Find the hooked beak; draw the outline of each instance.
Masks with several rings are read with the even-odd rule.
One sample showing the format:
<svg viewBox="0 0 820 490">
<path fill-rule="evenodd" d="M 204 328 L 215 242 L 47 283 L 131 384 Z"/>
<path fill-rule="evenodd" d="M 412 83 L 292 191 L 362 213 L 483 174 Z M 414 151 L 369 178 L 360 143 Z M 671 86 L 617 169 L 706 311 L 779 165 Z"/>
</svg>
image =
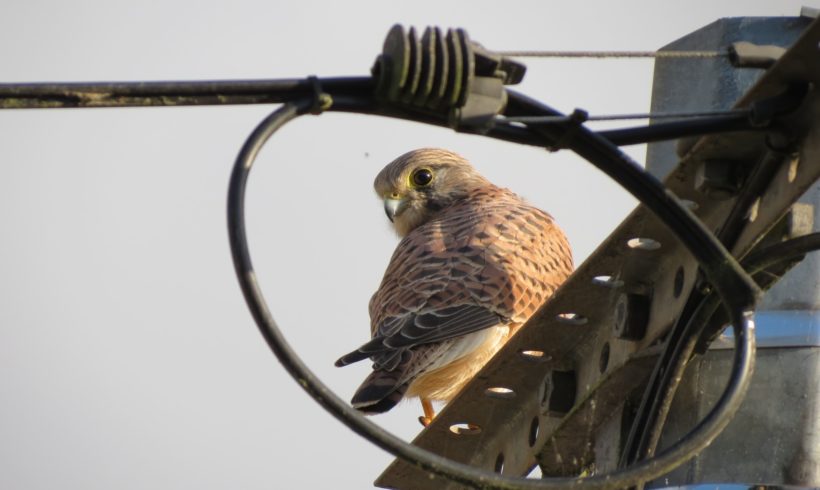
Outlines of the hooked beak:
<svg viewBox="0 0 820 490">
<path fill-rule="evenodd" d="M 387 216 L 390 221 L 393 222 L 396 215 L 398 215 L 403 209 L 404 199 L 396 199 L 388 197 L 384 197 L 384 209 Z"/>
</svg>

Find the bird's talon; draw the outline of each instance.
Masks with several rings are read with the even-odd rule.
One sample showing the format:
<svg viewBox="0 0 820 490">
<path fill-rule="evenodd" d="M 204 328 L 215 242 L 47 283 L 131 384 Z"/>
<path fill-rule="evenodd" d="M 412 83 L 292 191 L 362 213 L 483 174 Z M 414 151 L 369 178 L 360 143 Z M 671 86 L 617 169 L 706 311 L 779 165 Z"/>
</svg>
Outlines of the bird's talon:
<svg viewBox="0 0 820 490">
<path fill-rule="evenodd" d="M 419 416 L 418 419 L 422 426 L 426 428 L 432 421 L 433 420 L 429 417 L 425 416 Z"/>
</svg>

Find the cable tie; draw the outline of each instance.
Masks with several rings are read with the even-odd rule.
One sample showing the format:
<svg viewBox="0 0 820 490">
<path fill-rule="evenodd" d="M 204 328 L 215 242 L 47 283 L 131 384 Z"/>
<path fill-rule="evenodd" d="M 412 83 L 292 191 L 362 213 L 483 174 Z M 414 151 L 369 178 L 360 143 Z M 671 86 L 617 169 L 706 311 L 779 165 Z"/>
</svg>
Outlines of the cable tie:
<svg viewBox="0 0 820 490">
<path fill-rule="evenodd" d="M 310 113 L 314 115 L 318 115 L 332 107 L 333 101 L 331 95 L 323 91 L 320 80 L 315 75 L 311 75 L 307 79 L 311 84 L 313 91 L 313 103 L 309 110 Z"/>
<path fill-rule="evenodd" d="M 576 108 L 573 112 L 566 117 L 565 131 L 561 135 L 547 150 L 554 152 L 566 147 L 566 145 L 575 135 L 581 125 L 589 119 L 589 115 L 588 112 L 582 109 Z"/>
</svg>

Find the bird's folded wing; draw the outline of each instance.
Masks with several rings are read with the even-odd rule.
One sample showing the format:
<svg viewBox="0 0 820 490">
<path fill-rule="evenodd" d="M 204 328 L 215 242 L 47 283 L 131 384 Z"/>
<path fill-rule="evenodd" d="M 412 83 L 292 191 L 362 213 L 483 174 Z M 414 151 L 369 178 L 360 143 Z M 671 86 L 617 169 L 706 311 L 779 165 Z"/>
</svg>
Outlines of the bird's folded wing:
<svg viewBox="0 0 820 490">
<path fill-rule="evenodd" d="M 377 355 L 410 348 L 429 343 L 442 341 L 461 336 L 497 325 L 507 323 L 508 319 L 482 306 L 468 304 L 420 313 L 410 313 L 397 317 L 387 318 L 379 328 L 376 336 L 356 350 L 342 357 L 336 362 L 336 366 L 342 366 Z"/>
</svg>

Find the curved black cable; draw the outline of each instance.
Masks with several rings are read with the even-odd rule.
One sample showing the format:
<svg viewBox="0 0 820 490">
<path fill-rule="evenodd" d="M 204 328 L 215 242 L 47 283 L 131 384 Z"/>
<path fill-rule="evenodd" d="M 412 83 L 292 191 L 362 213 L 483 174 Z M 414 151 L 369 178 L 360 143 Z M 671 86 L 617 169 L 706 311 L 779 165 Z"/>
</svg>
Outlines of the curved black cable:
<svg viewBox="0 0 820 490">
<path fill-rule="evenodd" d="M 723 256 L 711 264 L 713 270 L 704 269 L 714 286 L 723 298 L 727 298 L 726 292 L 737 291 L 736 286 L 729 284 L 718 284 L 714 280 L 723 281 L 726 277 L 720 277 L 720 272 L 732 268 L 737 272 L 740 267 L 733 258 L 728 258 L 729 254 L 715 236 L 705 230 L 700 235 L 712 242 L 707 245 L 703 242 L 698 243 L 686 240 L 699 234 L 694 229 L 682 236 L 679 231 L 670 226 L 675 231 L 679 238 L 695 256 L 701 265 L 701 267 L 711 259 L 703 253 L 699 254 L 698 252 L 705 252 L 703 246 L 714 246 L 714 254 L 711 260 L 717 255 Z M 659 205 L 663 198 L 671 197 L 655 179 L 645 178 L 642 183 L 636 181 L 640 174 L 647 174 L 635 164 L 630 165 L 628 159 L 623 158 L 625 164 L 620 167 L 632 172 L 635 181 L 628 182 L 635 187 L 624 186 L 637 197 L 663 221 L 669 225 L 670 217 L 666 212 L 674 214 L 676 206 L 665 206 Z M 688 349 L 690 342 L 682 344 L 678 341 L 668 343 L 672 349 L 666 349 L 657 363 L 650 384 L 657 384 L 660 370 L 666 375 L 662 379 L 667 379 L 682 370 L 682 366 L 674 363 L 680 359 L 680 349 Z M 617 179 L 611 172 L 612 168 L 599 165 L 590 157 L 598 148 L 589 145 L 586 141 L 584 145 L 573 147 L 571 143 L 564 143 L 596 165 L 602 170 Z M 517 94 L 511 94 L 511 98 L 517 102 L 516 115 L 525 111 L 520 107 L 528 105 L 537 109 L 540 103 Z M 671 333 L 677 336 L 676 339 L 691 339 L 691 348 L 693 349 L 698 337 L 691 338 L 687 336 L 692 334 L 687 330 L 679 331 Z M 539 109 L 544 115 L 554 115 L 555 111 L 548 107 L 544 106 Z M 641 426 L 643 421 L 635 421 L 629 439 L 633 439 L 637 427 Z M 726 389 L 732 389 L 734 384 L 740 382 L 739 378 L 731 377 Z M 655 421 L 651 416 L 655 413 L 651 411 L 638 410 L 647 414 L 650 421 L 646 424 L 651 426 Z M 747 274 L 737 274 L 736 278 L 750 283 L 751 279 Z M 757 288 L 752 286 L 749 293 L 756 296 Z M 742 304 L 745 299 L 738 297 L 733 298 Z M 689 220 L 696 226 L 701 224 L 696 220 Z M 655 199 L 657 204 L 653 205 L 647 200 Z M 657 389 L 662 390 L 665 385 L 661 384 Z M 651 437 L 648 432 L 644 432 L 644 436 Z M 636 458 L 627 462 L 633 463 L 638 459 Z M 552 133 L 550 136 L 555 140 L 556 136 Z M 556 139 L 561 140 L 562 136 L 558 135 Z M 649 184 L 656 184 L 655 189 Z M 641 183 L 646 184 L 642 190 Z M 600 147 L 607 146 L 604 142 Z M 750 297 L 745 300 L 750 302 Z M 720 301 L 715 301 L 716 306 Z M 543 127 L 538 129 L 543 131 Z M 628 449 L 631 444 L 627 444 Z"/>
<path fill-rule="evenodd" d="M 257 283 L 250 258 L 245 232 L 244 213 L 244 197 L 248 175 L 258 152 L 271 135 L 289 121 L 315 108 L 311 99 L 286 104 L 265 119 L 251 134 L 237 157 L 231 177 L 228 196 L 228 229 L 235 270 L 248 306 L 263 336 L 284 367 L 317 402 L 351 429 L 385 450 L 426 470 L 466 485 L 483 488 L 528 489 L 591 488 L 621 488 L 649 480 L 666 473 L 692 457 L 709 444 L 727 424 L 743 399 L 753 367 L 754 338 L 750 330 L 750 319 L 747 310 L 754 298 L 754 288 L 748 288 L 742 271 L 732 278 L 732 259 L 714 247 L 708 236 L 685 239 L 684 233 L 704 234 L 684 209 L 665 193 L 659 183 L 630 168 L 618 170 L 618 166 L 638 167 L 619 152 L 616 147 L 582 127 L 577 128 L 577 133 L 569 146 L 604 170 L 649 206 L 658 206 L 668 214 L 654 208 L 660 218 L 689 246 L 694 243 L 705 244 L 706 250 L 695 253 L 696 257 L 706 259 L 702 266 L 717 277 L 712 278 L 729 306 L 735 337 L 735 359 L 730 376 L 732 381 L 713 409 L 692 432 L 658 455 L 629 467 L 612 473 L 584 478 L 553 478 L 538 480 L 505 477 L 452 461 L 407 443 L 369 421 L 330 391 L 304 364 L 286 342 L 268 309 Z M 354 111 L 359 102 L 349 99 L 342 102 L 336 109 Z M 745 293 L 738 296 L 723 295 L 724 288 L 738 285 Z M 722 267 L 730 266 L 730 272 L 719 274 L 715 271 L 715 256 Z M 373 110 L 372 101 L 362 101 L 361 106 Z M 532 134 L 529 144 L 535 144 L 540 135 Z M 580 147 L 586 144 L 591 148 L 587 151 Z M 533 106 L 536 115 L 540 108 Z"/>
<path fill-rule="evenodd" d="M 750 253 L 742 262 L 745 267 L 749 270 L 751 274 L 756 274 L 783 263 L 800 259 L 808 253 L 816 251 L 820 248 L 820 232 L 814 232 L 809 234 L 790 239 L 764 247 Z"/>
<path fill-rule="evenodd" d="M 662 390 L 654 400 L 648 413 L 652 416 L 637 445 L 637 456 L 650 457 L 654 454 L 673 400 L 688 362 L 692 358 L 697 346 L 701 341 L 706 327 L 714 322 L 714 317 L 721 302 L 716 294 L 710 293 L 691 316 L 682 337 L 686 340 L 678 344 L 668 365 L 674 366 L 665 372 L 661 381 Z M 767 271 L 771 268 L 802 259 L 807 253 L 820 250 L 820 233 L 813 233 L 761 248 L 742 260 L 742 265 L 753 276 Z M 761 288 L 771 284 L 770 278 L 764 278 L 761 282 Z"/>
<path fill-rule="evenodd" d="M 768 289 L 786 273 L 791 267 L 804 258 L 804 254 L 817 250 L 820 245 L 820 232 L 816 232 L 783 241 L 765 246 L 753 251 L 741 261 L 744 266 L 764 290 Z M 722 310 L 716 309 L 701 333 L 695 353 L 703 353 L 711 342 L 716 338 L 729 321 Z"/>
<path fill-rule="evenodd" d="M 587 160 L 616 181 L 640 201 L 667 226 L 695 257 L 711 281 L 727 300 L 727 304 L 747 309 L 754 305 L 759 292 L 755 284 L 715 236 L 661 184 L 659 180 L 647 172 L 609 141 L 593 133 L 580 124 L 569 130 L 562 128 L 558 132 L 554 131 L 544 135 L 550 139 L 550 146 L 559 140 L 563 140 L 562 144 Z M 510 100 L 515 100 L 520 106 L 529 107 L 533 115 L 552 115 L 555 111 L 535 100 L 513 91 L 508 91 Z M 536 126 L 533 131 L 548 131 Z"/>
<path fill-rule="evenodd" d="M 666 418 L 682 375 L 693 352 L 703 352 L 719 330 L 716 322 L 725 317 L 718 312 L 719 299 L 712 293 L 696 290 L 689 299 L 682 315 L 667 337 L 665 348 L 651 375 L 624 445 L 619 467 L 626 466 L 639 459 L 652 455 L 659 441 Z M 742 191 L 738 196 L 718 235 L 719 240 L 728 247 L 733 247 L 744 226 L 745 215 L 752 203 L 766 187 L 785 156 L 784 152 L 769 150 L 750 172 Z M 747 257 L 742 262 L 751 276 L 756 273 Z"/>
</svg>

